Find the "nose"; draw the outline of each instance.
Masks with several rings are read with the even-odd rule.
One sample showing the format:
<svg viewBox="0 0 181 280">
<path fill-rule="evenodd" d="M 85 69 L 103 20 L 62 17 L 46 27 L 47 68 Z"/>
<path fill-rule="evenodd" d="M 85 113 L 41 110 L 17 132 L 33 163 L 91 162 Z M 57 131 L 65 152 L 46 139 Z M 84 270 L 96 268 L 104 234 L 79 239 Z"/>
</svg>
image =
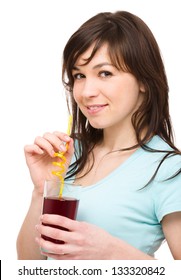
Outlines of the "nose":
<svg viewBox="0 0 181 280">
<path fill-rule="evenodd" d="M 81 94 L 82 94 L 83 97 L 85 97 L 89 98 L 97 96 L 99 93 L 99 89 L 97 84 L 95 80 L 94 79 L 90 79 L 86 78 L 83 85 Z"/>
</svg>

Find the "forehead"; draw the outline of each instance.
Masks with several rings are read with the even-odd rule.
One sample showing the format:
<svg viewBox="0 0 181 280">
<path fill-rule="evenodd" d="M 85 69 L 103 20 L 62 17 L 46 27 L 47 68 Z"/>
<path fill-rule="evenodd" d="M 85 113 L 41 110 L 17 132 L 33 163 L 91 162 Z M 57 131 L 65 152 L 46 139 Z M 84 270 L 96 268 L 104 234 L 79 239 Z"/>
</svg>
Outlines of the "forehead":
<svg viewBox="0 0 181 280">
<path fill-rule="evenodd" d="M 88 64 L 92 62 L 100 63 L 104 61 L 110 62 L 110 59 L 108 51 L 108 46 L 105 44 L 101 46 L 96 52 Z M 78 66 L 85 65 L 87 61 L 88 61 L 92 54 L 94 48 L 94 44 L 90 46 L 84 53 L 79 56 L 75 64 L 75 66 Z"/>
</svg>

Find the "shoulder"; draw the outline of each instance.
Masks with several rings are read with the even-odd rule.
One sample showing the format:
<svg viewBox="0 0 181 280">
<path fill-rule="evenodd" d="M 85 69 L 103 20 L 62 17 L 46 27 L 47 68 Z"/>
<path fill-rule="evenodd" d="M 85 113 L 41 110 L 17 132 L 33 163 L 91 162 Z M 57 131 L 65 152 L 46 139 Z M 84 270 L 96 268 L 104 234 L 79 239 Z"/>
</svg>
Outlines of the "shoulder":
<svg viewBox="0 0 181 280">
<path fill-rule="evenodd" d="M 163 139 L 158 136 L 154 136 L 148 144 L 148 148 L 149 147 L 154 151 L 150 152 L 153 154 L 153 157 L 157 163 L 158 166 L 160 163 L 160 169 L 159 167 L 158 175 L 160 178 L 163 177 L 162 179 L 167 177 L 167 178 L 171 176 L 179 170 L 181 169 L 181 155 L 174 152 L 173 148 L 168 145 Z"/>
<path fill-rule="evenodd" d="M 161 136 L 156 135 L 154 136 L 153 136 L 149 142 L 148 141 L 147 146 L 151 148 L 152 149 L 162 151 L 173 151 L 173 148 L 164 140 L 160 137 Z"/>
</svg>

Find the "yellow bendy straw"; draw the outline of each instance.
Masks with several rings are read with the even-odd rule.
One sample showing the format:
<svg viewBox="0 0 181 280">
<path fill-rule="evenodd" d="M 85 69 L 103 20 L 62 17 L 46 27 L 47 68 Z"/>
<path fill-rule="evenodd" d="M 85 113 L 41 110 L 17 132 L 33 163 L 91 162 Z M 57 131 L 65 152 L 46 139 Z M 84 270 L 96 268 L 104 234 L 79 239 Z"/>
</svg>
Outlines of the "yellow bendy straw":
<svg viewBox="0 0 181 280">
<path fill-rule="evenodd" d="M 52 164 L 61 168 L 60 169 L 59 171 L 52 171 L 52 175 L 53 174 L 59 177 L 61 185 L 60 183 L 59 199 L 61 197 L 62 197 L 63 190 L 64 186 L 64 180 L 63 173 L 65 172 L 65 168 L 66 158 L 64 155 L 65 152 L 58 152 L 53 155 L 60 158 L 61 158 L 61 162 L 53 162 Z M 68 125 L 67 130 L 67 135 L 70 135 L 71 131 L 72 123 L 73 120 L 72 115 L 69 115 Z M 68 149 L 68 143 L 66 143 L 66 152 Z"/>
<path fill-rule="evenodd" d="M 69 135 L 70 136 L 72 125 L 73 118 L 72 115 L 69 115 L 68 125 L 67 130 L 67 135 Z"/>
</svg>

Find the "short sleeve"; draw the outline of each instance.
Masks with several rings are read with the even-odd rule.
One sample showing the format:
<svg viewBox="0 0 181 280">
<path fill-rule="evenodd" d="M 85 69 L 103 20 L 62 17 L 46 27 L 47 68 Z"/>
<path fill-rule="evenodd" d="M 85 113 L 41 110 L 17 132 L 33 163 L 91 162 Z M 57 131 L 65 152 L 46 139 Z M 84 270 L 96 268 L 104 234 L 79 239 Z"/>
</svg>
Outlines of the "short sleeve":
<svg viewBox="0 0 181 280">
<path fill-rule="evenodd" d="M 161 166 L 157 180 L 155 180 L 154 185 L 154 194 L 155 212 L 158 220 L 161 221 L 165 215 L 175 212 L 181 211 L 181 174 L 180 174 L 175 177 L 171 179 L 167 179 L 176 173 L 181 167 L 181 157 L 179 156 L 173 156 L 166 160 L 163 164 L 163 166 Z"/>
</svg>

